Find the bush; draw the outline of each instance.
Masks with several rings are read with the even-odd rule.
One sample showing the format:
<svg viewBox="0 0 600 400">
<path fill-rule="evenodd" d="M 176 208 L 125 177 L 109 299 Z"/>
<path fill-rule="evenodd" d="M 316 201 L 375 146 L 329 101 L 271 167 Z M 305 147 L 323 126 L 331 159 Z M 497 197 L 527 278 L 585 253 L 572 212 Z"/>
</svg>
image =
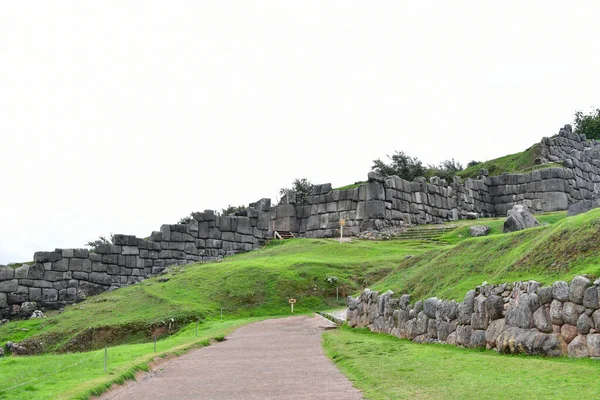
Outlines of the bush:
<svg viewBox="0 0 600 400">
<path fill-rule="evenodd" d="M 296 196 L 296 204 L 301 205 L 306 204 L 308 196 L 314 188 L 314 184 L 313 184 L 305 178 L 295 179 L 293 182 L 292 188 L 280 188 L 279 194 L 283 197 L 291 191 L 295 192 Z"/>
<path fill-rule="evenodd" d="M 107 244 L 112 244 L 114 239 L 114 236 L 111 232 L 110 237 L 110 239 L 108 239 L 104 236 L 98 236 L 100 237 L 96 240 L 92 241 L 86 243 L 85 246 L 91 247 L 94 250 L 99 246 Z"/>
<path fill-rule="evenodd" d="M 585 114 L 581 111 L 577 111 L 574 116 L 574 132 L 578 134 L 584 134 L 587 139 L 593 139 L 600 140 L 600 109 L 592 109 L 592 110 L 589 114 Z"/>
<path fill-rule="evenodd" d="M 408 181 L 413 181 L 416 177 L 425 176 L 426 170 L 419 159 L 411 157 L 402 151 L 397 151 L 391 156 L 387 156 L 391 161 L 388 165 L 380 159 L 373 160 L 372 170 L 382 175 L 387 176 L 395 175 Z"/>
</svg>

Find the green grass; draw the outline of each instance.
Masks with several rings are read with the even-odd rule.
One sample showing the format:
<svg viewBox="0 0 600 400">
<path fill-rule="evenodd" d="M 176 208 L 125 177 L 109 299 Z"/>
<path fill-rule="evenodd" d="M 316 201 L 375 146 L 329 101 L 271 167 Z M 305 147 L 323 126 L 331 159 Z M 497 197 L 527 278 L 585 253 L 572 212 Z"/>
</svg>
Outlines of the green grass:
<svg viewBox="0 0 600 400">
<path fill-rule="evenodd" d="M 427 252 L 405 261 L 394 271 L 377 284 L 374 289 L 384 291 L 390 289 L 397 293 L 409 293 L 415 298 L 434 296 L 447 299 L 462 299 L 466 292 L 485 281 L 492 283 L 498 283 L 532 279 L 548 284 L 560 279 L 571 280 L 576 274 L 587 274 L 593 278 L 600 276 L 600 243 L 597 239 L 600 235 L 600 210 L 594 210 L 585 214 L 564 219 L 564 213 L 554 213 L 539 217 L 540 221 L 548 222 L 550 225 L 507 234 L 499 234 L 501 227 L 501 220 L 480 220 L 475 223 L 492 226 L 492 232 L 497 234 L 489 236 L 462 240 L 458 235 L 468 236 L 468 226 L 462 227 L 453 232 L 447 234 L 449 243 L 456 240 L 457 244 L 433 251 Z"/>
<path fill-rule="evenodd" d="M 477 178 L 481 169 L 487 169 L 490 176 L 496 176 L 505 173 L 524 173 L 551 167 L 563 167 L 559 164 L 551 163 L 538 165 L 534 164 L 534 160 L 540 155 L 539 143 L 522 152 L 509 155 L 481 163 L 465 169 L 457 174 L 460 178 Z"/>
<path fill-rule="evenodd" d="M 365 181 L 359 181 L 361 182 L 356 182 L 353 184 L 346 185 L 341 187 L 332 189 L 333 190 L 345 190 L 357 188 L 366 183 L 368 183 Z"/>
<path fill-rule="evenodd" d="M 598 379 L 599 361 L 589 359 L 581 360 L 562 358 L 548 358 L 500 355 L 494 352 L 458 348 L 448 345 L 428 345 L 418 344 L 391 336 L 372 333 L 365 329 L 353 329 L 345 327 L 339 330 L 325 332 L 323 342 L 326 354 L 368 399 L 508 399 L 527 398 L 544 399 L 548 398 L 575 399 L 596 398 L 600 387 Z"/>
<path fill-rule="evenodd" d="M 258 319 L 238 319 L 230 321 L 216 321 L 206 324 L 200 324 L 197 338 L 195 334 L 195 324 L 190 324 L 175 334 L 157 342 L 157 353 L 154 353 L 153 342 L 109 347 L 108 352 L 107 373 L 104 372 L 104 350 L 66 354 L 49 354 L 38 356 L 0 358 L 0 399 L 85 399 L 103 392 L 114 383 L 119 384 L 132 379 L 137 371 L 148 371 L 148 364 L 156 358 L 163 358 L 170 355 L 178 355 L 192 348 L 208 346 L 211 340 L 220 341 L 234 329 L 243 324 Z M 4 390 L 17 385 L 22 385 L 16 388 Z"/>
</svg>

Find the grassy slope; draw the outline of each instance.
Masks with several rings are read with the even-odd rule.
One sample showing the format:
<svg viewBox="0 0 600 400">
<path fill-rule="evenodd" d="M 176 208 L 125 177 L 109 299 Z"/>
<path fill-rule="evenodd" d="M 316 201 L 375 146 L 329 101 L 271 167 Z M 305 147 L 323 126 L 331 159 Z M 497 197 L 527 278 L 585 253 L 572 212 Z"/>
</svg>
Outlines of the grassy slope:
<svg viewBox="0 0 600 400">
<path fill-rule="evenodd" d="M 535 158 L 539 156 L 539 145 L 537 144 L 522 152 L 509 155 L 481 163 L 465 169 L 457 174 L 462 178 L 475 178 L 478 176 L 481 169 L 488 169 L 490 176 L 496 176 L 506 172 L 509 173 L 523 173 L 550 167 L 561 167 L 562 165 L 552 163 L 540 165 L 534 164 Z"/>
<path fill-rule="evenodd" d="M 153 349 L 153 343 L 143 343 L 109 347 L 108 354 L 107 373 L 104 372 L 104 349 L 84 353 L 56 354 L 28 357 L 10 357 L 0 358 L 0 368 L 2 379 L 0 379 L 0 399 L 59 399 L 84 398 L 101 393 L 114 383 L 121 383 L 127 379 L 133 379 L 135 372 L 148 369 L 148 364 L 158 357 L 180 354 L 191 348 L 207 346 L 213 338 L 220 340 L 237 327 L 254 319 L 239 319 L 200 325 L 197 337 L 195 334 L 195 324 L 191 324 L 174 335 L 157 342 L 157 354 Z M 26 383 L 16 388 L 4 391 L 3 390 L 22 383 Z M 46 378 L 27 383 L 33 379 L 50 375 Z"/>
<path fill-rule="evenodd" d="M 598 360 L 580 360 L 562 358 L 556 359 L 500 355 L 493 352 L 462 349 L 447 345 L 425 345 L 417 344 L 391 336 L 371 333 L 363 329 L 352 329 L 344 327 L 340 330 L 325 332 L 324 337 L 325 352 L 363 393 L 367 399 L 470 399 L 562 398 L 595 398 L 600 388 L 598 380 Z"/>
<path fill-rule="evenodd" d="M 149 279 L 139 284 L 97 296 L 75 305 L 67 307 L 63 313 L 45 319 L 14 322 L 0 327 L 0 343 L 10 340 L 17 341 L 38 334 L 52 334 L 62 337 L 55 349 L 88 328 L 98 328 L 116 326 L 146 325 L 167 320 L 171 318 L 182 320 L 209 319 L 219 314 L 221 306 L 227 316 L 246 317 L 276 315 L 283 315 L 288 312 L 287 298 L 297 297 L 296 310 L 303 312 L 343 304 L 343 296 L 354 293 L 362 287 L 373 284 L 402 261 L 407 254 L 418 254 L 436 246 L 428 243 L 407 243 L 400 248 L 397 243 L 356 241 L 342 245 L 334 240 L 295 239 L 257 251 L 228 258 L 219 263 L 197 264 L 182 268 L 167 276 L 168 282 L 161 283 L 157 278 Z M 328 286 L 325 281 L 326 276 L 337 276 L 340 280 L 340 303 L 335 302 L 335 287 Z M 95 343 L 95 348 L 105 344 L 100 341 Z M 126 340 L 140 339 L 134 336 Z"/>
<path fill-rule="evenodd" d="M 597 238 L 600 234 L 600 209 L 574 217 L 564 218 L 564 213 L 555 213 L 539 217 L 540 220 L 555 223 L 548 226 L 543 226 L 509 234 L 501 234 L 464 240 L 455 245 L 422 254 L 404 262 L 394 271 L 375 286 L 376 289 L 410 293 L 416 297 L 436 296 L 448 299 L 462 299 L 467 290 L 471 289 L 485 281 L 492 283 L 499 283 L 509 281 L 534 279 L 547 284 L 560 279 L 570 280 L 576 274 L 587 274 L 594 278 L 600 276 L 600 242 Z M 458 235 L 465 234 L 468 228 L 464 227 L 448 234 L 448 241 L 459 240 Z M 497 233 L 500 229 L 501 222 L 492 220 L 490 224 Z M 487 223 L 484 219 L 477 223 Z"/>
</svg>

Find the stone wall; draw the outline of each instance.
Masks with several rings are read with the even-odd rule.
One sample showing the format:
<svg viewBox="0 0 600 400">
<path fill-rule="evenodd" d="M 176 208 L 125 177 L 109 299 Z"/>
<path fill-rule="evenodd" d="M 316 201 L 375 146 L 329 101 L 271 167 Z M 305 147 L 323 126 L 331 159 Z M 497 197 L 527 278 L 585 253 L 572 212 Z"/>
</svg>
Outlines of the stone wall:
<svg viewBox="0 0 600 400">
<path fill-rule="evenodd" d="M 101 245 L 92 252 L 85 249 L 57 249 L 51 252 L 35 252 L 33 264 L 24 264 L 15 269 L 0 265 L 0 316 L 9 317 L 19 314 L 21 304 L 25 302 L 36 302 L 40 307 L 57 308 L 104 291 L 136 283 L 148 277 L 160 274 L 167 266 L 202 261 L 210 261 L 225 256 L 256 249 L 272 234 L 270 230 L 270 199 L 263 199 L 247 208 L 244 216 L 219 216 L 209 210 L 202 213 L 196 213 L 184 224 L 164 225 L 145 239 L 127 235 L 114 235 L 113 244 Z"/>
<path fill-rule="evenodd" d="M 428 183 L 423 177 L 410 182 L 395 176 L 387 178 L 370 172 L 367 182 L 358 187 L 344 190 L 333 190 L 330 184 L 316 185 L 304 205 L 298 205 L 294 196 L 287 197 L 274 209 L 273 216 L 275 229 L 289 231 L 308 237 L 332 237 L 338 233 L 340 219 L 346 220 L 345 233 L 355 235 L 361 231 L 413 224 L 440 223 L 465 218 L 469 213 L 483 217 L 494 216 L 504 216 L 515 204 L 525 204 L 534 212 L 567 210 L 569 206 L 580 201 L 592 199 L 600 190 L 600 143 L 572 133 L 568 124 L 555 137 L 543 139 L 536 149 L 539 163 L 560 162 L 563 166 L 555 166 L 523 174 L 504 174 L 490 178 L 484 170 L 478 179 L 462 179 L 455 177 L 451 183 L 433 176 Z"/>
<path fill-rule="evenodd" d="M 552 286 L 544 287 L 535 281 L 496 285 L 484 285 L 468 292 L 462 302 L 440 300 L 434 297 L 412 304 L 409 294 L 396 298 L 391 291 L 381 294 L 367 289 L 357 298 L 348 297 L 347 323 L 352 327 L 367 327 L 372 331 L 394 335 L 421 343 L 445 343 L 472 348 L 484 348 L 493 349 L 501 353 L 522 353 L 530 355 L 585 357 L 600 357 L 600 280 L 593 283 L 585 277 L 578 276 L 569 284 L 563 281 L 555 282 Z"/>
</svg>

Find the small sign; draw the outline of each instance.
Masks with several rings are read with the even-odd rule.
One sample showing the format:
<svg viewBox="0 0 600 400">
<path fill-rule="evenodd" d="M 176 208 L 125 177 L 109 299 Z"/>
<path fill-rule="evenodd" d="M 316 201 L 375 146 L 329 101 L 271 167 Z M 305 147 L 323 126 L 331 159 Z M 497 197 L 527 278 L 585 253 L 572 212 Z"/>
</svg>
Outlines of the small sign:
<svg viewBox="0 0 600 400">
<path fill-rule="evenodd" d="M 339 222 L 340 226 L 343 226 L 341 227 L 345 226 L 346 222 L 345 219 L 340 219 Z"/>
<path fill-rule="evenodd" d="M 292 298 L 290 299 L 289 300 L 290 305 L 291 304 L 296 303 L 296 299 Z"/>
</svg>

